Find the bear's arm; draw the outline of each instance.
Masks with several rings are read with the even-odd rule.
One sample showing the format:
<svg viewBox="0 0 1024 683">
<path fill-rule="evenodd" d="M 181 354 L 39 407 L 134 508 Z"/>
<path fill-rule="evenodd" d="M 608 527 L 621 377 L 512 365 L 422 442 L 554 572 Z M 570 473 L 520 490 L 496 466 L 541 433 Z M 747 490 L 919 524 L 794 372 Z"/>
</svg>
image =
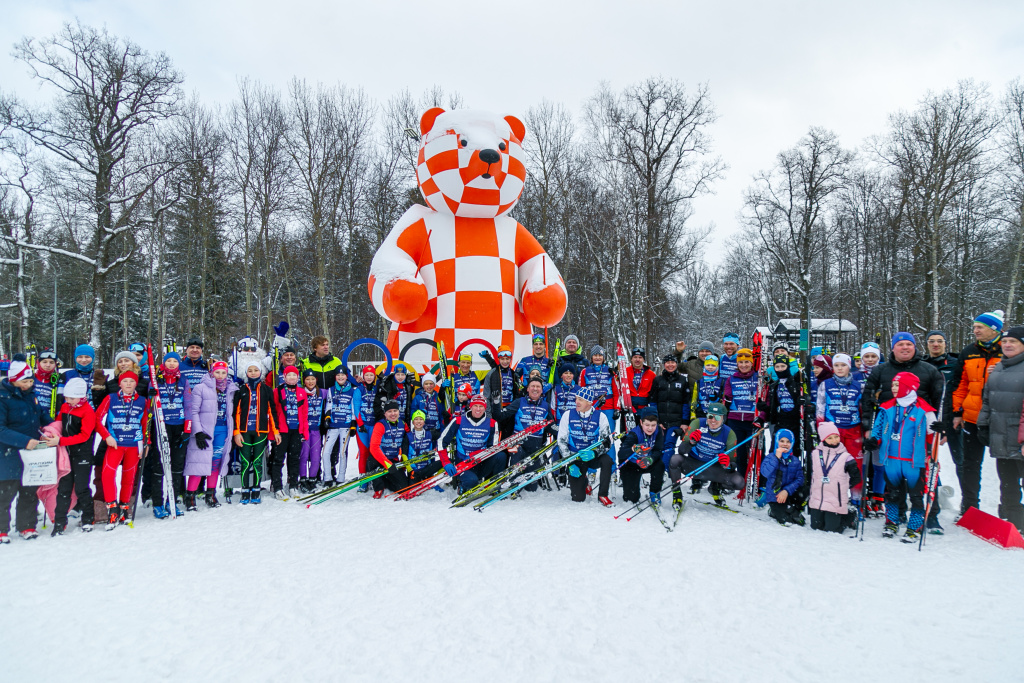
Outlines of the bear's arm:
<svg viewBox="0 0 1024 683">
<path fill-rule="evenodd" d="M 533 235 L 521 224 L 517 224 L 516 243 L 516 262 L 518 269 L 519 297 L 524 315 L 531 324 L 540 327 L 549 327 L 558 323 L 564 315 L 567 307 L 567 291 L 563 280 L 556 266 Z"/>
<path fill-rule="evenodd" d="M 368 285 L 371 300 L 378 313 L 392 322 L 409 322 L 418 318 L 426 307 L 427 298 L 425 285 L 418 268 L 426 264 L 421 262 L 427 252 L 427 235 L 424 215 L 431 212 L 428 208 L 416 205 L 410 208 L 394 227 L 375 254 L 371 264 Z"/>
</svg>

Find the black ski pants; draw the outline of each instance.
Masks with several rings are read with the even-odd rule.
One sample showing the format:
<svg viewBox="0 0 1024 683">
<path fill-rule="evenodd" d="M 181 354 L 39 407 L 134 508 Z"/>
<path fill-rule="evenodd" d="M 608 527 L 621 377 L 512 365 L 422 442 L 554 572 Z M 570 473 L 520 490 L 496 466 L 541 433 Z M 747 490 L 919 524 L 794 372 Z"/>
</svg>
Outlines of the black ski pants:
<svg viewBox="0 0 1024 683">
<path fill-rule="evenodd" d="M 71 470 L 59 480 L 54 515 L 54 522 L 58 527 L 67 525 L 72 490 L 81 504 L 82 515 L 81 524 L 94 524 L 94 507 L 92 503 L 92 492 L 90 481 L 93 466 L 91 460 L 83 462 L 71 462 Z"/>
<path fill-rule="evenodd" d="M 172 485 L 175 498 L 182 496 L 184 489 L 184 483 L 183 472 L 187 448 L 188 436 L 184 432 L 184 425 L 175 425 L 167 424 L 166 428 L 170 449 L 170 466 Z M 163 495 L 164 477 L 163 467 L 159 452 L 151 454 L 155 457 L 147 458 L 147 465 L 151 472 L 151 497 L 156 507 L 171 503 L 165 500 Z M 153 434 L 154 447 L 159 451 L 159 439 Z"/>
<path fill-rule="evenodd" d="M 509 453 L 509 459 L 508 466 L 512 467 L 527 458 L 531 456 L 544 447 L 543 441 L 531 444 L 529 440 L 521 445 L 516 453 Z M 541 466 L 540 460 L 536 460 L 529 464 L 519 476 L 525 478 L 530 473 L 537 471 Z M 525 487 L 526 491 L 532 492 L 536 491 L 539 483 L 535 482 Z"/>
<path fill-rule="evenodd" d="M 963 458 L 962 463 L 958 470 L 958 474 L 962 496 L 961 511 L 965 511 L 969 507 L 979 507 L 982 466 L 986 447 L 978 440 L 978 428 L 976 424 L 964 422 L 962 428 L 962 444 Z"/>
<path fill-rule="evenodd" d="M 297 485 L 299 472 L 299 464 L 302 442 L 301 434 L 297 428 L 281 435 L 282 439 L 281 444 L 273 446 L 271 460 L 271 476 L 273 491 L 278 491 L 283 488 L 282 475 L 282 467 L 287 466 L 287 480 L 290 488 Z"/>
<path fill-rule="evenodd" d="M 569 467 L 569 484 L 572 502 L 582 502 L 586 500 L 586 490 L 588 483 L 587 470 L 592 469 L 600 470 L 598 496 L 603 497 L 608 496 L 612 468 L 613 462 L 609 454 L 606 452 L 585 462 L 580 459 L 575 460 Z M 580 474 L 577 478 L 572 475 L 572 465 L 575 465 Z"/>
<path fill-rule="evenodd" d="M 1022 479 L 1024 479 L 1024 460 L 1013 458 L 996 458 L 997 471 L 1000 481 L 1000 503 L 998 511 L 999 517 L 1012 523 L 1024 534 L 1024 505 L 1022 505 Z"/>
<path fill-rule="evenodd" d="M 811 528 L 815 530 L 822 530 L 828 532 L 840 533 L 847 527 L 850 520 L 850 514 L 842 514 L 833 512 L 814 509 L 809 509 Z"/>
<path fill-rule="evenodd" d="M 633 461 L 620 466 L 619 470 L 623 489 L 623 501 L 634 503 L 639 502 L 640 497 L 641 479 L 643 474 L 650 474 L 650 491 L 657 492 L 661 490 L 664 483 L 665 467 L 663 459 L 656 454 L 650 467 L 643 469 Z M 628 459 L 631 454 L 620 448 L 620 460 Z"/>
<path fill-rule="evenodd" d="M 696 476 L 697 480 L 717 483 L 738 490 L 744 488 L 745 484 L 744 476 L 734 469 L 727 469 L 717 462 Z M 676 482 L 697 469 L 706 465 L 706 463 L 692 457 L 677 453 L 672 456 L 669 466 L 669 474 L 672 482 Z"/>
<path fill-rule="evenodd" d="M 35 529 L 37 521 L 38 498 L 37 493 L 38 487 L 22 486 L 20 480 L 9 480 L 0 482 L 0 533 L 8 533 L 10 529 L 11 519 L 10 513 L 12 504 L 17 496 L 16 515 L 16 525 L 18 533 L 30 529 Z"/>
</svg>

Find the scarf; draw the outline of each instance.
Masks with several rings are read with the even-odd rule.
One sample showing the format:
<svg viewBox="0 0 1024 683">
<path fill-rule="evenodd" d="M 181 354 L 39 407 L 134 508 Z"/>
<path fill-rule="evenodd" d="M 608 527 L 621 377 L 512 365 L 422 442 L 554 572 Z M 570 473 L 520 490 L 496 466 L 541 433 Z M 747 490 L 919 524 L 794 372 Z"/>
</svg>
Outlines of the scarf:
<svg viewBox="0 0 1024 683">
<path fill-rule="evenodd" d="M 987 350 L 991 350 L 1000 342 L 1002 338 L 1002 334 L 1001 333 L 988 342 L 978 341 L 979 346 Z"/>
<path fill-rule="evenodd" d="M 165 384 L 176 384 L 180 375 L 180 371 L 177 369 L 173 370 L 169 369 L 166 365 L 161 365 L 161 369 L 163 373 Z"/>
<path fill-rule="evenodd" d="M 224 379 L 219 379 L 215 378 L 216 387 L 218 392 L 225 392 L 228 387 L 229 378 L 225 377 Z"/>
<path fill-rule="evenodd" d="M 45 383 L 49 383 L 51 377 L 54 371 L 45 371 L 37 367 L 35 374 L 35 378 L 39 381 Z"/>
</svg>

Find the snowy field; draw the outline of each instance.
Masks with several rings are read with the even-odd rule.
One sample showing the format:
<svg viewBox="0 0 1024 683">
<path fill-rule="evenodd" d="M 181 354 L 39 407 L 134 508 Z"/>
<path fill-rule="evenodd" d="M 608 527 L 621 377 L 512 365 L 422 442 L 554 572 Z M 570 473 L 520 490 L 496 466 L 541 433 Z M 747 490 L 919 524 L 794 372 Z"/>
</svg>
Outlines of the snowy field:
<svg viewBox="0 0 1024 683">
<path fill-rule="evenodd" d="M 74 519 L 65 537 L 13 542 L 0 550 L 0 641 L 3 645 L 2 681 L 392 681 L 864 681 L 1019 681 L 1023 679 L 1024 553 L 997 549 L 953 526 L 951 510 L 941 515 L 947 535 L 927 538 L 924 550 L 881 537 L 881 520 L 868 521 L 866 542 L 689 504 L 675 532 L 667 534 L 648 511 L 629 523 L 593 502 L 573 505 L 566 494 L 541 492 L 491 506 L 485 513 L 447 508 L 447 495 L 432 492 L 412 502 L 375 501 L 354 491 L 310 510 L 295 502 L 267 500 L 257 508 L 233 504 L 160 522 L 142 510 L 135 528 L 79 534 Z M 998 493 L 995 467 L 986 459 L 982 508 L 994 513 Z M 956 483 L 946 454 L 946 483 Z"/>
</svg>

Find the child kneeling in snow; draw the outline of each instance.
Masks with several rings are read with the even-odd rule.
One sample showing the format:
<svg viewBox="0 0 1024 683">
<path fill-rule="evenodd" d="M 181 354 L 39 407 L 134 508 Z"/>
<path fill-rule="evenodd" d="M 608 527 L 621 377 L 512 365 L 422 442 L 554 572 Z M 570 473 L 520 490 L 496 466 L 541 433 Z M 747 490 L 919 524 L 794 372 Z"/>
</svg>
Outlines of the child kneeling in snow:
<svg viewBox="0 0 1024 683">
<path fill-rule="evenodd" d="M 787 429 L 780 429 L 776 432 L 774 453 L 763 460 L 760 474 L 766 478 L 766 491 L 758 501 L 759 506 L 768 503 L 770 510 L 768 515 L 783 525 L 791 523 L 803 526 L 805 521 L 801 513 L 802 501 L 800 490 L 804 483 L 803 468 L 799 458 L 793 452 L 794 437 L 793 432 Z"/>
<path fill-rule="evenodd" d="M 880 406 L 871 434 L 871 447 L 879 449 L 880 462 L 884 470 L 886 484 L 885 491 L 886 522 L 882 535 L 887 538 L 893 537 L 899 530 L 899 504 L 909 494 L 911 505 L 909 518 L 903 541 L 912 542 L 920 534 L 924 519 L 924 504 L 923 499 L 925 483 L 924 469 L 927 461 L 926 439 L 928 430 L 936 421 L 935 409 L 915 394 L 921 380 L 910 372 L 900 372 L 893 377 L 892 390 L 894 397 Z"/>
<path fill-rule="evenodd" d="M 821 441 L 811 454 L 812 476 L 809 499 L 809 510 L 812 529 L 839 533 L 847 526 L 856 521 L 856 514 L 848 511 L 851 487 L 856 486 L 861 480 L 860 470 L 854 456 L 850 454 L 842 443 L 840 431 L 834 423 L 826 421 L 818 424 L 818 433 Z"/>
</svg>

